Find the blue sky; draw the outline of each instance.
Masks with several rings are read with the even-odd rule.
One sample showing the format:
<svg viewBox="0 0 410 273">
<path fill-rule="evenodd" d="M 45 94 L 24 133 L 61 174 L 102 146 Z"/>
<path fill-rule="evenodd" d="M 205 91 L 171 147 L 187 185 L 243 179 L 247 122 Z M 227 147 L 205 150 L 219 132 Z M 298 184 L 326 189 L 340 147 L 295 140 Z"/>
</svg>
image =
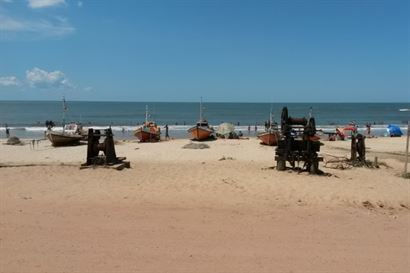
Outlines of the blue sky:
<svg viewBox="0 0 410 273">
<path fill-rule="evenodd" d="M 207 101 L 263 102 L 410 102 L 410 55 L 409 51 L 410 7 L 409 1 L 261 1 L 204 1 L 80 0 L 0 0 L 0 100 L 60 100 L 63 94 L 70 100 L 147 101 L 197 101 L 201 95 Z"/>
</svg>

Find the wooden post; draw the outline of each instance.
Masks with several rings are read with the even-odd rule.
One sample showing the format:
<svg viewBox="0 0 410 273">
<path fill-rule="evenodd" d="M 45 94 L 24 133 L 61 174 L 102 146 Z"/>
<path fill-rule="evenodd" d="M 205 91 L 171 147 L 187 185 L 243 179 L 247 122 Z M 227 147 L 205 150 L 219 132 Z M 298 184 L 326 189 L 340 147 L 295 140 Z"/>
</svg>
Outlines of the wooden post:
<svg viewBox="0 0 410 273">
<path fill-rule="evenodd" d="M 359 161 L 365 163 L 366 159 L 365 146 L 365 136 L 364 136 L 361 134 L 357 134 L 356 139 L 356 153 L 357 151 Z"/>
<path fill-rule="evenodd" d="M 117 159 L 116 155 L 114 142 L 113 138 L 113 134 L 111 128 L 105 130 L 104 152 L 104 153 L 106 157 L 106 162 L 109 163 L 117 163 L 118 160 Z"/>
<path fill-rule="evenodd" d="M 351 139 L 351 161 L 355 161 L 357 156 L 356 143 L 356 139 L 355 135 L 352 134 Z"/>
<path fill-rule="evenodd" d="M 89 128 L 88 132 L 87 149 L 87 155 L 86 164 L 87 166 L 92 164 L 92 160 L 90 159 L 94 156 L 93 153 L 93 148 L 94 130 L 91 128 Z"/>
<path fill-rule="evenodd" d="M 410 121 L 408 120 L 407 136 L 406 145 L 405 162 L 404 175 L 407 175 L 408 169 L 408 168 L 409 146 L 410 130 Z"/>
</svg>

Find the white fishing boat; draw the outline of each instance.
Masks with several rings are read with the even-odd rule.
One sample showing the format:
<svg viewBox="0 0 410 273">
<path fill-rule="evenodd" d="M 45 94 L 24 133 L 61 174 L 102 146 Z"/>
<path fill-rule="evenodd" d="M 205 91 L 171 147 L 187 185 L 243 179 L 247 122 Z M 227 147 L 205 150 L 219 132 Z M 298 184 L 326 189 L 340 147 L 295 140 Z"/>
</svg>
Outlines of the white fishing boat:
<svg viewBox="0 0 410 273">
<path fill-rule="evenodd" d="M 47 138 L 49 139 L 53 146 L 67 146 L 79 144 L 80 140 L 85 139 L 85 134 L 83 134 L 82 126 L 75 123 L 65 124 L 65 119 L 66 111 L 68 110 L 65 98 L 63 98 L 63 127 L 62 131 L 58 131 L 48 130 L 46 134 Z"/>
</svg>

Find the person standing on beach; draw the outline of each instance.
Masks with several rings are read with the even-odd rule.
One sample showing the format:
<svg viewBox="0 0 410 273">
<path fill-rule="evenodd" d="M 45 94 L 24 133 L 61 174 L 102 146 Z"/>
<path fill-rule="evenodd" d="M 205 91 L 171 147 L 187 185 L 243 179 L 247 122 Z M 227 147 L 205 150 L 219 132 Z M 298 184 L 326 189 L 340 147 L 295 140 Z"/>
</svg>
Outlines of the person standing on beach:
<svg viewBox="0 0 410 273">
<path fill-rule="evenodd" d="M 252 126 L 248 125 L 248 135 L 250 135 L 251 127 Z"/>
<path fill-rule="evenodd" d="M 170 139 L 169 135 L 169 131 L 168 124 L 166 124 L 165 127 L 165 138 L 166 140 Z"/>
<path fill-rule="evenodd" d="M 369 122 L 370 123 L 366 123 L 367 133 L 368 136 L 370 136 L 371 132 L 371 123 Z"/>
<path fill-rule="evenodd" d="M 9 138 L 10 136 L 10 132 L 7 124 L 5 124 L 6 137 Z"/>
<path fill-rule="evenodd" d="M 258 128 L 257 125 L 257 123 L 256 122 L 254 129 L 256 134 Z"/>
</svg>

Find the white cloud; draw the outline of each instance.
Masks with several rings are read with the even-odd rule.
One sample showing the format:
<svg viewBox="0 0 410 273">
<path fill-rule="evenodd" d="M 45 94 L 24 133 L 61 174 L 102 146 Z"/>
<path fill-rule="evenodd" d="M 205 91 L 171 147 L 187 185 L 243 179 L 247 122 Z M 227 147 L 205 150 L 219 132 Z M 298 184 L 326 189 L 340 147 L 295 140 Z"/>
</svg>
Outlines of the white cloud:
<svg viewBox="0 0 410 273">
<path fill-rule="evenodd" d="M 28 0 L 28 5 L 29 7 L 34 9 L 37 8 L 42 8 L 56 6 L 64 4 L 66 4 L 65 0 Z"/>
<path fill-rule="evenodd" d="M 69 88 L 73 87 L 63 72 L 57 70 L 52 72 L 48 72 L 39 68 L 35 67 L 32 69 L 26 71 L 26 79 L 28 83 L 31 87 L 44 88 L 44 89 L 51 88 Z"/>
<path fill-rule="evenodd" d="M 53 21 L 41 19 L 37 20 L 33 20 L 19 19 L 6 16 L 0 14 L 0 32 L 2 35 L 7 33 L 10 34 L 16 33 L 21 34 L 29 34 L 39 36 L 63 36 L 68 35 L 75 32 L 75 28 L 71 26 L 65 18 L 60 17 L 56 17 Z"/>
<path fill-rule="evenodd" d="M 78 1 L 77 4 L 77 6 L 81 8 L 83 6 L 83 2 L 82 1 Z"/>
<path fill-rule="evenodd" d="M 0 77 L 0 86 L 18 86 L 20 83 L 18 79 L 14 76 L 2 76 L 4 77 Z"/>
<path fill-rule="evenodd" d="M 0 14 L 0 31 L 20 31 L 27 27 L 26 26 L 23 21 L 19 21 L 14 19 Z"/>
</svg>

